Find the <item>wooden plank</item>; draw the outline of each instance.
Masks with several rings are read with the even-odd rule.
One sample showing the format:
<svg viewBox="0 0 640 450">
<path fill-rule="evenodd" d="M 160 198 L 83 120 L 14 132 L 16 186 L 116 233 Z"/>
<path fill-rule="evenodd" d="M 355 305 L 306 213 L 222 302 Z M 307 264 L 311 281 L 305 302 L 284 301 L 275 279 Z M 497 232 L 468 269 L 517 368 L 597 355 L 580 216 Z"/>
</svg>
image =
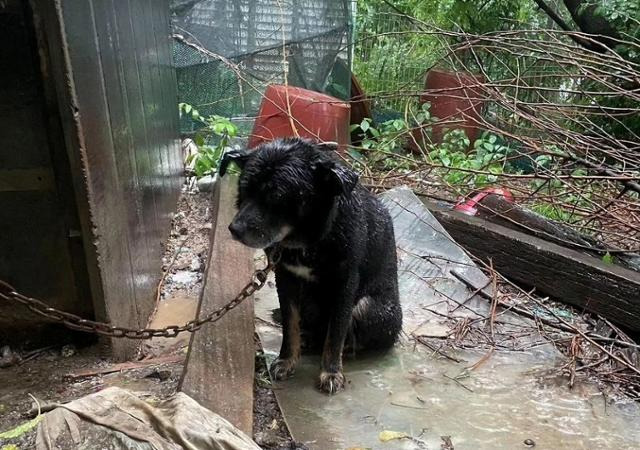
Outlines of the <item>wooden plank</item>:
<svg viewBox="0 0 640 450">
<path fill-rule="evenodd" d="M 622 326 L 634 331 L 640 331 L 640 273 L 617 266 L 605 263 L 598 259 L 527 234 L 495 224 L 479 218 L 468 216 L 443 208 L 423 199 L 423 201 L 454 239 L 474 255 L 484 260 L 492 260 L 494 268 L 505 276 L 524 285 L 535 287 L 540 292 L 567 303 L 601 315 Z"/>
<path fill-rule="evenodd" d="M 127 228 L 128 206 L 122 192 L 121 184 L 129 180 L 119 179 L 117 168 L 117 155 L 111 127 L 112 120 L 107 99 L 112 95 L 104 81 L 110 75 L 102 65 L 101 51 L 109 51 L 99 45 L 97 16 L 91 1 L 78 4 L 65 0 L 60 3 L 69 58 L 70 72 L 74 85 L 82 137 L 88 188 L 88 201 L 94 227 L 93 231 L 101 280 L 101 295 L 95 297 L 97 301 L 104 301 L 105 317 L 96 316 L 100 320 L 106 320 L 115 325 L 137 327 L 141 324 L 145 324 L 148 317 L 142 317 L 135 294 L 130 244 L 132 240 Z M 123 339 L 112 339 L 110 343 L 114 357 L 125 361 L 135 354 L 136 344 Z"/>
<path fill-rule="evenodd" d="M 179 355 L 167 355 L 154 358 L 146 359 L 139 361 L 126 362 L 114 364 L 105 367 L 83 370 L 69 373 L 64 377 L 73 380 L 107 374 L 149 367 L 158 365 L 180 363 L 184 360 L 184 355 L 177 354 Z"/>
<path fill-rule="evenodd" d="M 155 303 L 155 287 L 160 274 L 161 244 L 168 234 L 170 221 L 180 189 L 178 170 L 181 160 L 176 121 L 164 111 L 175 111 L 176 87 L 171 73 L 170 42 L 166 32 L 158 37 L 150 18 L 169 15 L 168 1 L 133 0 L 122 5 L 114 1 L 73 2 L 68 0 L 54 2 L 34 2 L 43 18 L 51 61 L 51 75 L 55 82 L 68 156 L 82 231 L 82 240 L 96 318 L 122 326 L 137 327 L 145 325 Z M 111 355 L 122 360 L 135 356 L 137 343 L 125 340 L 110 340 Z M 156 55 L 162 45 L 162 57 Z"/>
<path fill-rule="evenodd" d="M 243 431 L 252 434 L 254 358 L 255 352 L 254 341 L 253 300 L 248 299 L 214 324 L 207 325 L 192 336 L 180 388 L 205 407 L 219 414 Z M 251 278 L 254 266 L 253 259 L 254 251 L 231 239 L 228 227 L 236 211 L 235 204 L 237 181 L 235 176 L 227 175 L 215 185 L 212 206 L 214 220 L 211 237 L 211 243 L 204 286 L 198 309 L 198 317 L 202 317 L 221 307 L 235 297 Z"/>
<path fill-rule="evenodd" d="M 55 189 L 55 181 L 53 171 L 49 168 L 33 168 L 29 169 L 16 169 L 0 170 L 0 192 L 23 191 L 47 191 Z"/>
</svg>

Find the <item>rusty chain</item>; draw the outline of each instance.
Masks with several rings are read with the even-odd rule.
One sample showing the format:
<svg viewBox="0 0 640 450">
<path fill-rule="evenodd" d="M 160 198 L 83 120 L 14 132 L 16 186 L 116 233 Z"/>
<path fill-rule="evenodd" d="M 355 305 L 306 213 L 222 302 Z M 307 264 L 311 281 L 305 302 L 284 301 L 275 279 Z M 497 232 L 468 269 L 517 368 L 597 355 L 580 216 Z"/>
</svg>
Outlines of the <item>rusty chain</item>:
<svg viewBox="0 0 640 450">
<path fill-rule="evenodd" d="M 21 304 L 33 312 L 43 317 L 60 323 L 73 330 L 77 330 L 114 338 L 123 338 L 144 340 L 156 337 L 170 338 L 184 332 L 194 333 L 207 323 L 212 323 L 217 321 L 263 287 L 266 283 L 268 275 L 273 269 L 279 258 L 279 251 L 274 253 L 268 259 L 268 265 L 263 269 L 259 269 L 254 272 L 251 279 L 231 301 L 202 318 L 197 318 L 182 325 L 172 325 L 157 329 L 153 328 L 135 329 L 111 325 L 107 323 L 84 319 L 74 314 L 58 310 L 49 306 L 40 300 L 20 294 L 9 284 L 0 279 L 0 300 Z"/>
</svg>

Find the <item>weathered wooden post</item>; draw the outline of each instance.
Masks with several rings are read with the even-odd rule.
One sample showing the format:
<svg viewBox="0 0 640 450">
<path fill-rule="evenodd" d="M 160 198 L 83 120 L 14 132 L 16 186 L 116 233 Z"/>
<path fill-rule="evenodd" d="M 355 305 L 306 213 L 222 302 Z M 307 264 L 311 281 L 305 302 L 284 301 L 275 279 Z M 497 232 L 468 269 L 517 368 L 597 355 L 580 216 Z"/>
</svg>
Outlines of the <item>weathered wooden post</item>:
<svg viewBox="0 0 640 450">
<path fill-rule="evenodd" d="M 224 417 L 241 430 L 251 435 L 253 415 L 253 386 L 255 357 L 254 338 L 254 309 L 250 297 L 214 324 L 206 325 L 192 336 L 180 388 L 203 406 Z M 204 285 L 199 304 L 197 316 L 202 317 L 223 306 L 236 296 L 251 278 L 254 270 L 254 251 L 232 239 L 228 227 L 235 214 L 235 200 L 237 193 L 237 175 L 226 175 L 215 183 L 212 201 L 213 224 L 211 234 L 211 241 Z"/>
</svg>

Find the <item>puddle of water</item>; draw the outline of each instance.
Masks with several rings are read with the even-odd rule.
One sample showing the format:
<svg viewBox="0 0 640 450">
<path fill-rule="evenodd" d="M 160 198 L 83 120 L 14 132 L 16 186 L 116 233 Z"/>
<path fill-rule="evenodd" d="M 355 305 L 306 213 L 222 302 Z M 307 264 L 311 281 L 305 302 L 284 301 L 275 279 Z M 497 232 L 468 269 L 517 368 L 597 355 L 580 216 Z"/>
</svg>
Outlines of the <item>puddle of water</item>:
<svg viewBox="0 0 640 450">
<path fill-rule="evenodd" d="M 275 391 L 293 435 L 298 440 L 312 442 L 311 447 L 321 449 L 359 447 L 382 448 L 378 436 L 382 430 L 401 431 L 419 438 L 431 448 L 440 448 L 441 436 L 451 436 L 456 449 L 470 449 L 525 448 L 523 441 L 530 438 L 541 449 L 640 449 L 640 409 L 634 403 L 605 406 L 603 398 L 594 385 L 580 384 L 570 391 L 566 386 L 566 380 L 558 381 L 553 370 L 561 360 L 549 356 L 549 350 L 523 353 L 495 353 L 479 368 L 457 382 L 453 380 L 469 366 L 484 356 L 482 352 L 452 352 L 462 363 L 441 359 L 405 341 L 388 354 L 370 355 L 345 360 L 345 374 L 349 383 L 346 391 L 331 397 L 317 391 L 314 386 L 319 373 L 319 356 L 304 356 L 294 377 L 278 384 Z M 260 321 L 257 329 L 269 358 L 276 358 L 281 338 L 278 329 Z M 278 306 L 275 293 L 262 291 L 257 312 L 259 317 L 271 320 L 272 310 Z M 414 441 L 393 441 L 384 444 L 384 448 L 417 448 Z"/>
<path fill-rule="evenodd" d="M 170 325 L 177 324 L 183 324 L 195 318 L 198 303 L 198 299 L 196 296 L 178 293 L 166 299 L 159 302 L 157 310 L 150 325 L 151 328 L 163 328 Z M 189 343 L 190 337 L 190 333 L 183 333 L 171 338 L 157 337 L 143 343 L 146 356 L 158 356 L 183 347 L 187 347 Z"/>
<path fill-rule="evenodd" d="M 384 430 L 400 431 L 415 437 L 428 448 L 440 448 L 443 436 L 450 436 L 456 450 L 475 449 L 525 449 L 524 440 L 534 440 L 537 449 L 640 449 L 640 407 L 634 403 L 622 403 L 606 406 L 595 385 L 584 383 L 568 389 L 565 381 L 557 378 L 557 367 L 564 359 L 549 345 L 525 352 L 494 353 L 485 363 L 465 377 L 454 379 L 486 354 L 479 351 L 449 352 L 461 362 L 447 360 L 405 340 L 386 354 L 373 354 L 345 360 L 346 390 L 332 397 L 317 391 L 314 386 L 319 373 L 319 356 L 304 356 L 293 378 L 277 384 L 275 392 L 294 438 L 318 449 L 343 449 L 351 447 L 402 449 L 420 448 L 418 441 L 405 439 L 380 443 L 379 433 Z M 443 313 L 453 304 L 466 300 L 469 294 L 465 286 L 450 275 L 450 270 L 465 271 L 465 276 L 483 285 L 487 280 L 409 191 L 394 190 L 386 193 L 384 199 L 394 218 L 398 248 L 401 298 L 405 315 L 404 331 L 410 333 L 418 328 L 425 334 L 442 335 L 444 328 L 441 317 L 424 308 Z M 275 358 L 281 342 L 280 330 L 269 323 L 278 304 L 276 290 L 271 283 L 256 295 L 257 330 L 268 357 Z M 486 301 L 474 297 L 457 315 L 486 313 L 488 306 Z M 501 319 L 515 323 L 523 323 L 525 319 L 504 314 Z"/>
</svg>

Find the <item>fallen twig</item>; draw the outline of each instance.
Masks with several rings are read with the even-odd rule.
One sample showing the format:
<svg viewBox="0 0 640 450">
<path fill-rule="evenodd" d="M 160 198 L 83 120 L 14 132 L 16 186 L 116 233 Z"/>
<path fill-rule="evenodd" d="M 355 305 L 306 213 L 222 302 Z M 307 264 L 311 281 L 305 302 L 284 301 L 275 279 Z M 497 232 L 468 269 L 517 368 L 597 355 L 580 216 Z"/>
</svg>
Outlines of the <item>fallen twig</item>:
<svg viewBox="0 0 640 450">
<path fill-rule="evenodd" d="M 429 343 L 428 341 L 424 339 L 420 336 L 413 335 L 414 340 L 418 342 L 427 347 L 436 353 L 448 359 L 457 363 L 460 363 L 464 361 L 449 355 L 438 348 L 437 348 Z"/>
<path fill-rule="evenodd" d="M 509 309 L 521 315 L 530 319 L 539 321 L 544 324 L 563 331 L 572 332 L 572 328 L 540 316 L 513 305 L 509 305 Z M 463 275 L 452 269 L 451 274 L 466 285 L 469 288 L 474 290 L 478 288 Z M 479 290 L 478 294 L 488 300 L 492 300 L 492 296 L 487 293 L 483 290 Z M 518 287 L 518 289 L 525 293 L 527 296 L 531 297 L 530 294 Z"/>
<path fill-rule="evenodd" d="M 457 379 L 453 377 L 451 377 L 445 374 L 443 374 L 444 377 L 455 382 L 457 384 L 466 390 L 470 392 L 474 392 L 473 389 L 472 389 L 465 385 Z"/>
<path fill-rule="evenodd" d="M 67 374 L 66 377 L 72 380 L 117 372 L 119 372 L 147 367 L 155 365 L 175 363 L 183 362 L 186 356 L 182 355 L 168 355 L 170 356 L 165 356 L 132 362 L 119 363 L 106 367 L 81 371 Z"/>
</svg>

